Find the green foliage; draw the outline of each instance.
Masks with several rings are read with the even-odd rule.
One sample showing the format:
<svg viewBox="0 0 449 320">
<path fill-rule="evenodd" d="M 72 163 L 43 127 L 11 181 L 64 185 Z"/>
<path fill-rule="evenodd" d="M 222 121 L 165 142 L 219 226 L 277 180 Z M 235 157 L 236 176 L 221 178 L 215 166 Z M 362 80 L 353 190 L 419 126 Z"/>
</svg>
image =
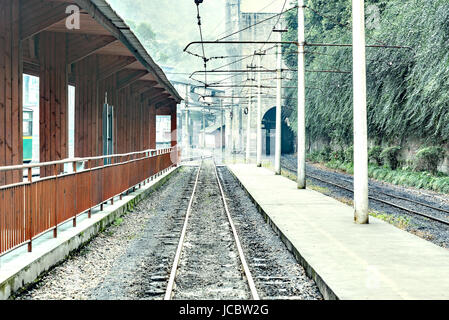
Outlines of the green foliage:
<svg viewBox="0 0 449 320">
<path fill-rule="evenodd" d="M 382 159 L 383 163 L 393 170 L 397 169 L 399 165 L 399 153 L 401 149 L 401 147 L 397 146 L 391 146 L 393 147 L 388 147 L 383 150 L 380 155 L 381 160 Z"/>
<path fill-rule="evenodd" d="M 354 167 L 353 163 L 349 163 L 344 161 L 338 160 L 332 160 L 326 163 L 326 165 L 327 167 L 349 173 L 349 174 L 353 174 L 354 172 Z"/>
<path fill-rule="evenodd" d="M 326 162 L 330 160 L 332 151 L 330 147 L 328 146 L 325 147 L 319 151 L 316 151 L 311 153 L 307 155 L 308 160 L 316 163 L 319 162 Z"/>
<path fill-rule="evenodd" d="M 369 165 L 369 176 L 375 179 L 399 185 L 431 190 L 443 193 L 449 193 L 449 176 L 443 174 L 433 175 L 427 172 L 418 172 L 408 169 L 391 170 L 391 169 L 374 165 Z"/>
<path fill-rule="evenodd" d="M 366 0 L 366 24 L 367 44 L 382 44 L 407 46 L 413 49 L 367 48 L 367 79 L 368 131 L 370 139 L 374 139 L 379 144 L 384 143 L 388 144 L 408 138 L 416 138 L 437 145 L 443 145 L 449 141 L 449 35 L 449 2 L 445 0 Z M 309 73 L 305 75 L 307 85 L 306 94 L 307 109 L 306 118 L 306 130 L 309 140 L 329 139 L 337 143 L 352 144 L 353 124 L 352 74 L 332 73 Z M 310 43 L 352 43 L 351 20 L 351 0 L 326 1 L 322 0 L 306 0 L 306 41 Z M 352 71 L 352 53 L 350 48 L 332 47 L 308 47 L 306 57 L 306 69 L 311 70 L 321 70 L 326 69 Z M 286 18 L 289 32 L 284 35 L 285 40 L 297 40 L 297 24 L 296 11 L 291 11 Z M 284 47 L 284 60 L 291 69 L 298 65 L 294 45 Z M 292 89 L 288 94 L 287 104 L 291 112 L 292 128 L 296 129 L 296 92 Z M 297 81 L 293 80 L 291 85 L 295 86 Z"/>
<path fill-rule="evenodd" d="M 411 218 L 410 217 L 396 216 L 389 214 L 384 214 L 377 212 L 370 212 L 370 215 L 374 217 L 382 220 L 388 223 L 392 224 L 401 229 L 406 230 L 410 225 Z"/>
<path fill-rule="evenodd" d="M 119 217 L 115 219 L 113 223 L 114 226 L 120 226 L 123 222 L 123 218 Z"/>
<path fill-rule="evenodd" d="M 436 146 L 432 146 L 430 147 L 426 147 L 419 150 L 415 156 L 415 169 L 419 171 L 429 171 L 436 174 L 439 164 L 443 161 L 445 155 L 445 151 L 443 148 Z"/>
<path fill-rule="evenodd" d="M 380 146 L 373 146 L 373 147 L 369 149 L 368 155 L 370 163 L 373 163 L 381 166 L 383 164 L 382 160 L 380 156 L 382 152 L 382 147 Z"/>
<path fill-rule="evenodd" d="M 354 162 L 354 148 L 355 147 L 351 146 L 346 149 L 345 148 L 344 154 L 345 158 L 345 162 L 352 163 Z"/>
<path fill-rule="evenodd" d="M 331 153 L 331 160 L 334 160 L 343 162 L 345 159 L 345 154 L 343 149 L 339 148 Z"/>
</svg>

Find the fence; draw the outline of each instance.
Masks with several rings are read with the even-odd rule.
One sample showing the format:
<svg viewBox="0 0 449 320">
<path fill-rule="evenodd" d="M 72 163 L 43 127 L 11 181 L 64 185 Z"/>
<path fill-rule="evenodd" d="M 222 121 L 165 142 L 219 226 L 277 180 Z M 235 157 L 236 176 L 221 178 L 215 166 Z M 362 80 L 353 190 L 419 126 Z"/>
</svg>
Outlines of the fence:
<svg viewBox="0 0 449 320">
<path fill-rule="evenodd" d="M 32 251 L 32 241 L 47 232 L 53 231 L 53 236 L 57 237 L 58 226 L 72 220 L 75 227 L 77 217 L 87 212 L 90 219 L 92 208 L 111 200 L 112 204 L 115 196 L 119 196 L 136 186 L 146 182 L 163 171 L 175 165 L 179 155 L 176 147 L 164 149 L 152 150 L 125 154 L 97 157 L 71 159 L 60 161 L 18 166 L 0 167 L 0 171 L 28 171 L 28 181 L 21 183 L 0 187 L 0 256 L 28 243 L 28 251 Z M 49 167 L 53 169 L 53 176 L 40 178 L 33 181 L 32 168 L 44 169 Z M 73 173 L 58 173 L 65 163 L 73 163 Z M 77 171 L 77 164 L 83 163 L 84 169 Z"/>
</svg>

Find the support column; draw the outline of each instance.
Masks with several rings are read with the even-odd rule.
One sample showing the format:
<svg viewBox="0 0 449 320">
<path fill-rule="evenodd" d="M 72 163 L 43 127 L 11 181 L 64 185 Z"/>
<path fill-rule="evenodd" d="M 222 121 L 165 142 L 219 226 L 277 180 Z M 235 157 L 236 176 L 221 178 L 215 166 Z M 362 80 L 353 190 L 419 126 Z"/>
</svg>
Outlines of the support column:
<svg viewBox="0 0 449 320">
<path fill-rule="evenodd" d="M 185 126 L 183 132 L 184 130 L 184 155 L 186 158 L 188 154 L 189 144 L 190 144 L 189 139 L 189 112 L 188 108 L 189 98 L 189 88 L 188 84 L 186 84 L 186 88 L 185 107 Z"/>
<path fill-rule="evenodd" d="M 177 132 L 176 134 L 177 128 L 177 106 L 175 103 L 172 108 L 171 117 L 171 147 L 173 147 L 177 145 Z"/>
<path fill-rule="evenodd" d="M 366 98 L 366 67 L 365 44 L 365 35 L 364 0 L 352 0 L 353 20 L 353 79 L 354 105 L 353 107 L 354 117 L 354 206 L 355 212 L 354 221 L 359 224 L 365 224 L 369 223 L 368 208 L 368 164 L 367 121 Z"/>
<path fill-rule="evenodd" d="M 205 131 L 206 127 L 205 118 L 205 111 L 203 107 L 202 114 L 202 144 L 203 152 L 206 147 L 205 138 Z"/>
<path fill-rule="evenodd" d="M 281 72 L 282 64 L 282 45 L 279 43 L 277 46 L 277 85 L 276 108 L 276 122 L 275 145 L 275 174 L 280 175 L 281 173 L 281 165 L 280 165 L 282 146 L 281 147 L 282 136 L 282 107 L 281 103 L 282 103 L 281 97 L 282 93 L 282 70 Z M 282 41 L 282 36 L 280 31 L 278 41 Z"/>
<path fill-rule="evenodd" d="M 185 156 L 187 156 L 189 147 L 189 111 L 187 108 L 187 103 L 186 106 L 185 113 L 185 117 L 184 136 L 184 150 Z"/>
<path fill-rule="evenodd" d="M 220 146 L 222 158 L 222 162 L 224 159 L 224 150 L 223 145 L 224 133 L 223 131 L 225 127 L 224 118 L 223 101 L 224 100 L 220 100 L 220 104 L 221 112 L 220 110 L 221 116 L 221 121 L 220 138 Z"/>
<path fill-rule="evenodd" d="M 149 108 L 149 125 L 150 145 L 150 149 L 156 149 L 156 110 L 154 105 L 150 105 Z"/>
<path fill-rule="evenodd" d="M 262 119 L 261 106 L 261 72 L 258 72 L 258 89 L 257 100 L 258 98 L 257 113 L 256 124 L 257 124 L 256 128 L 257 132 L 257 146 L 256 165 L 261 168 L 262 162 L 262 132 L 261 123 Z M 261 61 L 262 53 L 260 53 L 256 56 L 258 56 L 258 70 L 261 70 Z"/>
<path fill-rule="evenodd" d="M 178 164 L 179 158 L 178 160 L 177 133 L 177 105 L 178 104 L 174 103 L 171 110 L 171 147 L 174 147 L 174 149 L 171 153 L 171 160 L 173 164 Z"/>
<path fill-rule="evenodd" d="M 102 109 L 99 105 L 97 86 L 98 82 L 98 75 L 97 71 L 98 65 L 96 56 L 92 55 L 76 63 L 74 68 L 75 74 L 76 91 L 75 100 L 75 157 L 88 157 L 97 156 L 102 153 L 102 148 L 98 143 L 100 133 L 102 129 L 101 123 L 97 126 L 97 122 L 100 122 L 99 114 Z M 121 104 L 121 106 L 128 106 L 128 102 Z M 121 115 L 126 114 L 122 108 Z M 122 138 L 120 135 L 120 142 Z"/>
<path fill-rule="evenodd" d="M 247 124 L 247 128 L 246 147 L 246 162 L 249 163 L 250 163 L 250 155 L 251 135 L 251 122 L 252 102 L 252 96 L 251 87 L 250 90 L 248 105 Z"/>
<path fill-rule="evenodd" d="M 23 132 L 22 128 L 23 122 L 22 91 L 22 74 L 20 28 L 20 14 L 19 16 L 20 5 L 19 1 L 6 1 L 0 1 L 0 107 L 0 166 L 19 165 L 23 165 Z M 22 182 L 23 179 L 21 170 L 18 171 L 0 172 L 0 185 Z"/>
<path fill-rule="evenodd" d="M 305 133 L 306 135 L 305 125 L 305 74 L 305 33 L 304 10 L 304 0 L 299 0 L 298 5 L 298 41 L 299 45 L 298 50 L 298 99 L 297 122 L 297 185 L 298 189 L 306 189 L 306 140 Z"/>
<path fill-rule="evenodd" d="M 238 135 L 239 139 L 238 141 L 239 147 L 239 151 L 243 153 L 244 149 L 244 145 L 243 124 L 243 109 L 241 104 L 239 102 L 238 113 L 239 117 L 238 119 L 238 123 L 239 131 L 238 129 L 239 134 Z"/>
<path fill-rule="evenodd" d="M 42 32 L 39 37 L 40 81 L 39 83 L 40 91 L 39 123 L 40 127 L 40 162 L 47 162 L 61 160 L 68 157 L 68 89 L 67 70 L 66 47 L 66 35 L 62 33 Z M 41 168 L 41 177 L 49 176 L 54 174 L 53 168 Z M 62 165 L 58 169 L 58 174 L 63 169 Z"/>
</svg>

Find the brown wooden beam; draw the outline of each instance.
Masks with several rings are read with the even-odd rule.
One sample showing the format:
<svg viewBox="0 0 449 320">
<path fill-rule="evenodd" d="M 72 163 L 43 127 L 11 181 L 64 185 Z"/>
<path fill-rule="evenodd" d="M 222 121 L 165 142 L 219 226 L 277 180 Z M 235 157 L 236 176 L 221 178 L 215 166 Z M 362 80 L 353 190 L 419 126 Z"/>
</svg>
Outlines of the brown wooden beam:
<svg viewBox="0 0 449 320">
<path fill-rule="evenodd" d="M 104 47 L 118 40 L 112 36 L 101 36 L 78 34 L 69 34 L 68 37 L 68 65 L 79 61 L 89 56 Z"/>
<path fill-rule="evenodd" d="M 147 99 L 153 99 L 157 96 L 155 95 L 160 95 L 161 93 L 165 91 L 165 89 L 161 88 L 154 88 L 154 87 L 149 90 L 143 93 L 142 92 L 141 100 L 143 101 Z"/>
<path fill-rule="evenodd" d="M 99 80 L 103 80 L 124 69 L 128 66 L 132 64 L 137 61 L 135 57 L 121 56 L 113 56 L 99 55 Z"/>
<path fill-rule="evenodd" d="M 140 80 L 142 81 L 138 81 L 131 85 L 131 91 L 136 93 L 141 94 L 145 92 L 154 87 L 158 83 L 155 81 L 145 81 Z"/>
<path fill-rule="evenodd" d="M 64 3 L 52 1 L 32 0 L 21 0 L 20 3 L 21 39 L 23 40 L 28 38 L 67 18 L 66 9 L 69 3 Z"/>
<path fill-rule="evenodd" d="M 170 111 L 172 107 L 172 106 L 177 104 L 176 103 L 175 100 L 171 99 L 173 98 L 169 98 L 167 99 L 162 101 L 156 105 L 156 109 L 158 110 L 160 109 L 164 109 L 168 107 L 170 107 Z"/>
<path fill-rule="evenodd" d="M 117 89 L 120 90 L 138 81 L 149 73 L 148 71 L 144 70 L 131 70 L 129 71 L 123 71 L 119 73 L 118 78 L 118 82 Z"/>
<path fill-rule="evenodd" d="M 154 99 L 151 99 L 149 103 L 153 105 L 155 105 L 160 102 L 166 99 L 171 95 L 167 93 L 163 93 L 159 95 L 158 96 L 153 98 Z"/>
</svg>

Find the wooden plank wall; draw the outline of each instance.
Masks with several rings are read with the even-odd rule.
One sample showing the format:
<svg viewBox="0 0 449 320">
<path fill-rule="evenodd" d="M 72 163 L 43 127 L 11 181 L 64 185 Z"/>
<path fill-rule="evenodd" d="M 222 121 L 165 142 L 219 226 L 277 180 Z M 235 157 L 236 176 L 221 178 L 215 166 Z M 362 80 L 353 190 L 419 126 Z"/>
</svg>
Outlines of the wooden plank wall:
<svg viewBox="0 0 449 320">
<path fill-rule="evenodd" d="M 97 70 L 98 66 L 96 55 L 92 55 L 75 64 L 74 68 L 75 76 L 75 157 L 84 157 L 97 156 L 102 154 L 102 145 L 97 144 L 100 138 L 98 135 L 101 134 L 102 128 L 101 117 L 99 116 L 101 112 L 100 101 L 102 107 L 104 99 L 99 99 L 97 88 L 98 80 L 98 74 Z"/>
<path fill-rule="evenodd" d="M 155 140 L 156 136 L 155 120 L 156 118 L 154 106 L 150 107 L 147 99 L 142 101 L 142 94 L 132 92 L 131 86 L 127 86 L 120 90 L 117 89 L 117 74 L 113 75 L 103 80 L 98 80 L 98 62 L 102 55 L 93 55 L 75 64 L 74 68 L 76 92 L 75 96 L 75 157 L 85 157 L 102 155 L 102 111 L 106 93 L 108 104 L 114 106 L 114 153 L 125 153 L 155 148 L 156 144 Z"/>
<path fill-rule="evenodd" d="M 43 32 L 39 36 L 40 84 L 40 106 L 39 110 L 40 138 L 40 162 L 46 162 L 64 159 L 68 157 L 68 90 L 66 48 L 66 35 L 63 33 Z M 41 176 L 46 176 L 53 175 L 53 168 L 48 167 L 41 170 Z"/>
<path fill-rule="evenodd" d="M 156 147 L 156 109 L 154 105 L 149 105 L 149 125 L 150 137 L 149 148 L 151 149 L 155 149 Z"/>
<path fill-rule="evenodd" d="M 171 133 L 172 131 L 171 138 L 171 146 L 173 147 L 177 145 L 177 105 L 175 102 L 171 107 Z"/>
<path fill-rule="evenodd" d="M 0 166 L 22 164 L 23 160 L 22 123 L 23 119 L 22 108 L 22 75 L 20 30 L 19 1 L 0 0 Z M 19 172 L 0 173 L 0 185 L 8 184 L 20 181 L 22 178 Z"/>
</svg>

